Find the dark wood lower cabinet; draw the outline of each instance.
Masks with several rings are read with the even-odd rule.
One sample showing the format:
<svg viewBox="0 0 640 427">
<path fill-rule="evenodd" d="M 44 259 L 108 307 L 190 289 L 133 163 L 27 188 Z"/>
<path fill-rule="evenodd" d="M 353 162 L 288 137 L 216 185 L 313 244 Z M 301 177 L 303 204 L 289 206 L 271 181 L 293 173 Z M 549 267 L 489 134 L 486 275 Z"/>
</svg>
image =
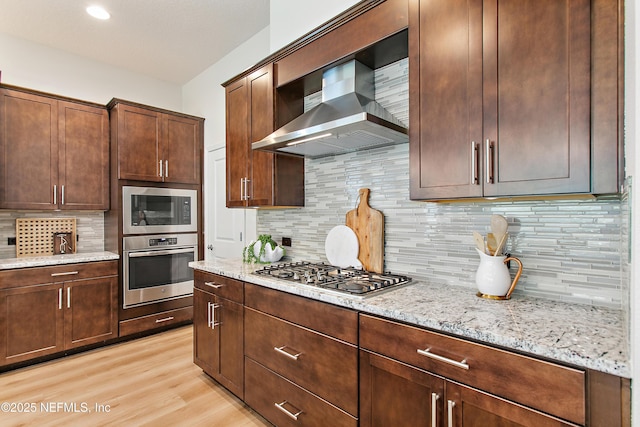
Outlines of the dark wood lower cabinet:
<svg viewBox="0 0 640 427">
<path fill-rule="evenodd" d="M 386 357 L 365 351 L 360 351 L 360 427 L 402 426 L 413 427 L 453 426 L 460 427 L 515 427 L 576 426 L 576 425 L 467 386 L 459 384 L 425 371 Z"/>
<path fill-rule="evenodd" d="M 3 285 L 0 289 L 0 366 L 27 361 L 38 357 L 50 355 L 74 348 L 105 341 L 118 337 L 117 300 L 117 262 L 113 261 L 5 271 L 0 273 L 0 281 Z"/>
<path fill-rule="evenodd" d="M 208 287 L 224 294 L 224 288 L 242 288 L 242 282 L 227 279 L 222 283 L 217 282 L 218 276 L 198 272 L 195 276 L 196 286 L 194 290 L 193 304 L 194 344 L 194 363 L 203 369 L 203 371 L 240 398 L 244 398 L 244 313 L 242 304 L 201 289 L 201 287 Z"/>
</svg>

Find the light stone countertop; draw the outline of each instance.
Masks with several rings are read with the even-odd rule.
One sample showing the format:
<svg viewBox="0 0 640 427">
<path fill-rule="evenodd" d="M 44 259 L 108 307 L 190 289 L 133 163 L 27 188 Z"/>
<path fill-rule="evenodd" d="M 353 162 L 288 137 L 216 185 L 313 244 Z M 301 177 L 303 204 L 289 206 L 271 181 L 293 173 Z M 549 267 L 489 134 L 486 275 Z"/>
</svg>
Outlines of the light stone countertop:
<svg viewBox="0 0 640 427">
<path fill-rule="evenodd" d="M 115 260 L 119 259 L 119 255 L 112 252 L 103 251 L 99 252 L 93 252 L 47 256 L 0 259 L 0 270 L 47 266 L 51 266 L 78 263 L 101 261 Z"/>
<path fill-rule="evenodd" d="M 629 340 L 623 311 L 606 308 L 560 302 L 516 295 L 507 301 L 487 300 L 476 296 L 474 288 L 461 286 L 452 286 L 415 281 L 403 287 L 363 299 L 253 274 L 262 265 L 256 264 L 243 264 L 240 259 L 218 259 L 192 262 L 190 266 L 196 269 L 221 275 L 313 299 L 396 320 L 546 358 L 623 377 L 630 378 Z"/>
</svg>

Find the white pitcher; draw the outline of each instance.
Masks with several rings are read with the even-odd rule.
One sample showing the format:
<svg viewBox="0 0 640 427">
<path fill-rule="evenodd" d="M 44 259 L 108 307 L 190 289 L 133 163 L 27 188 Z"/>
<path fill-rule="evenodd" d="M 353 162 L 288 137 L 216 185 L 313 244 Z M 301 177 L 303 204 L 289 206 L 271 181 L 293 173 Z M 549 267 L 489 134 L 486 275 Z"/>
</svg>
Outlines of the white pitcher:
<svg viewBox="0 0 640 427">
<path fill-rule="evenodd" d="M 476 248 L 480 258 L 480 264 L 476 273 L 476 284 L 479 290 L 478 295 L 485 298 L 505 300 L 510 299 L 512 293 L 519 279 L 522 272 L 522 264 L 519 258 L 502 256 L 490 256 Z M 506 263 L 511 260 L 515 261 L 520 266 L 512 282 Z"/>
</svg>

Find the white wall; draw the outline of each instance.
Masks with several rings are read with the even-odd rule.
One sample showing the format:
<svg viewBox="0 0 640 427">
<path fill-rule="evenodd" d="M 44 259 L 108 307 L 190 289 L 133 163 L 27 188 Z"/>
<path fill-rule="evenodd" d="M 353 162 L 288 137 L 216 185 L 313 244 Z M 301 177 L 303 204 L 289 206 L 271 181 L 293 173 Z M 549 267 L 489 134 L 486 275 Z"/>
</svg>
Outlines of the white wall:
<svg viewBox="0 0 640 427">
<path fill-rule="evenodd" d="M 359 2 L 359 0 L 308 0 L 304 1 L 296 0 L 270 0 L 270 40 L 272 53 L 285 46 Z"/>
<path fill-rule="evenodd" d="M 225 91 L 221 84 L 252 66 L 269 55 L 269 27 L 267 27 L 182 87 L 182 112 L 205 118 L 205 148 L 225 146 Z"/>
<path fill-rule="evenodd" d="M 173 110 L 180 110 L 182 102 L 180 86 L 144 76 L 98 62 L 82 58 L 76 55 L 4 34 L 0 33 L 0 67 L 2 83 L 18 86 L 106 105 L 113 97 Z"/>
</svg>

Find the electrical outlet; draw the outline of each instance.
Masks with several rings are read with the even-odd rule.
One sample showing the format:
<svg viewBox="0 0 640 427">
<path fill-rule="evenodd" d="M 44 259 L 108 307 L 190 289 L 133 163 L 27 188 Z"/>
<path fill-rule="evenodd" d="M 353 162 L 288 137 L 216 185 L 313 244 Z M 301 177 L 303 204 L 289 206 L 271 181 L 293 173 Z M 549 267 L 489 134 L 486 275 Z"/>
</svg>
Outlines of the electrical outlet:
<svg viewBox="0 0 640 427">
<path fill-rule="evenodd" d="M 290 237 L 282 237 L 282 246 L 292 247 L 292 241 Z"/>
<path fill-rule="evenodd" d="M 8 243 L 6 244 L 11 245 L 16 245 L 16 237 L 8 237 Z"/>
</svg>

